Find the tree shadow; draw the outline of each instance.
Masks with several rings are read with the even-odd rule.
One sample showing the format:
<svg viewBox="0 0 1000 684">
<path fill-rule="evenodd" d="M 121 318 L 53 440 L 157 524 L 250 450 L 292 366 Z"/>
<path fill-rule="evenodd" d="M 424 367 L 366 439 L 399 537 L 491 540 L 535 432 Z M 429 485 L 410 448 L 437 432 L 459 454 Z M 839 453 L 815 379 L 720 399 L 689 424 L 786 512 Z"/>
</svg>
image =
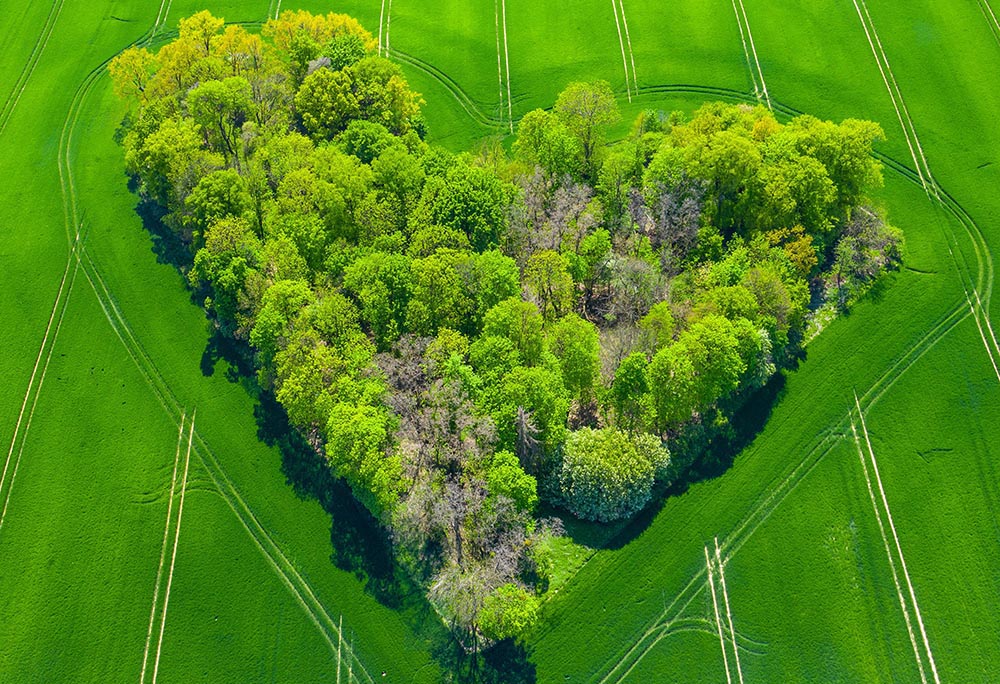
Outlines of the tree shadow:
<svg viewBox="0 0 1000 684">
<path fill-rule="evenodd" d="M 719 410 L 701 416 L 702 420 L 687 427 L 670 441 L 670 448 L 673 455 L 673 472 L 668 484 L 658 485 L 654 490 L 650 503 L 642 510 L 630 519 L 613 523 L 598 523 L 579 520 L 567 512 L 552 509 L 563 521 L 566 534 L 576 543 L 590 548 L 616 550 L 626 546 L 648 528 L 669 498 L 682 495 L 695 483 L 719 477 L 731 468 L 737 456 L 745 450 L 764 429 L 775 407 L 784 395 L 787 376 L 782 372 L 776 374 L 761 388 L 744 396 L 738 396 L 726 407 L 721 408 L 730 418 L 726 421 L 718 421 Z"/>
<path fill-rule="evenodd" d="M 159 205 L 150 199 L 140 199 L 135 207 L 135 212 L 141 219 L 144 229 L 149 233 L 152 243 L 151 251 L 155 254 L 158 263 L 172 266 L 183 274 L 186 266 L 190 266 L 191 260 L 190 251 L 182 239 L 162 221 L 167 212 Z M 136 192 L 135 179 L 130 177 L 129 184 L 130 191 Z"/>
<path fill-rule="evenodd" d="M 442 682 L 452 684 L 534 684 L 537 680 L 536 666 L 529 662 L 527 653 L 524 647 L 510 639 L 499 642 L 484 650 L 470 653 L 449 633 L 447 639 L 443 640 L 432 649 L 435 658 L 443 668 Z"/>
<path fill-rule="evenodd" d="M 396 562 L 388 532 L 356 499 L 347 484 L 334 476 L 325 460 L 288 421 L 285 411 L 270 392 L 260 392 L 255 412 L 260 440 L 279 449 L 282 458 L 281 471 L 299 498 L 316 500 L 331 517 L 331 561 L 337 568 L 352 573 L 364 586 L 365 591 L 381 604 L 399 612 L 421 640 L 430 645 L 432 655 L 444 671 L 444 681 L 466 684 L 534 684 L 535 668 L 528 660 L 525 648 L 512 642 L 502 642 L 480 653 L 469 653 L 459 642 L 427 601 L 420 587 L 413 583 L 403 568 Z"/>
</svg>

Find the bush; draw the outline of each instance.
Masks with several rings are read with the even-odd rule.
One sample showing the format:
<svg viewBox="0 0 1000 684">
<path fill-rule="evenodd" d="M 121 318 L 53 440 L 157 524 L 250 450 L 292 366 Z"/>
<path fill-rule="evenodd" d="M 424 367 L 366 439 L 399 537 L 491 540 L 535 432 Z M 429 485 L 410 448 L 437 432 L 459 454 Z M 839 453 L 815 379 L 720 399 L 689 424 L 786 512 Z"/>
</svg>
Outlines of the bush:
<svg viewBox="0 0 1000 684">
<path fill-rule="evenodd" d="M 479 625 L 481 633 L 488 639 L 499 640 L 519 637 L 536 621 L 540 606 L 539 600 L 526 590 L 512 583 L 499 586 L 493 593 L 486 597 L 479 614 Z"/>
<path fill-rule="evenodd" d="M 585 428 L 569 435 L 566 441 L 560 478 L 561 492 L 565 506 L 576 516 L 588 520 L 606 522 L 627 518 L 643 508 L 650 498 L 652 486 L 657 469 L 650 460 L 648 443 L 640 449 L 634 440 L 625 433 L 612 429 L 596 430 Z"/>
</svg>

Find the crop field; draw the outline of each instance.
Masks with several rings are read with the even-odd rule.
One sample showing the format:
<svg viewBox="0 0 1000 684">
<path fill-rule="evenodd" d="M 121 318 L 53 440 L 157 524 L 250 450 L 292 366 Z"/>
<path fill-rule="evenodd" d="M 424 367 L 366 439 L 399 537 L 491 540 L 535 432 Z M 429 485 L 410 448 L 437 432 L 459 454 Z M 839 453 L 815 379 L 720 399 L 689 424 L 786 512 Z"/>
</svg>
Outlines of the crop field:
<svg viewBox="0 0 1000 684">
<path fill-rule="evenodd" d="M 601 78 L 613 84 L 627 124 L 643 108 L 691 111 L 704 101 L 764 103 L 783 119 L 802 112 L 829 119 L 864 118 L 881 122 L 888 139 L 877 146 L 887 179 L 878 201 L 907 236 L 904 268 L 808 344 L 806 359 L 780 382 L 753 439 L 725 473 L 676 495 L 598 548 L 580 547 L 526 644 L 527 682 L 992 682 L 1000 661 L 1000 343 L 992 256 L 1000 245 L 1000 127 L 1000 5 L 977 2 L 829 0 L 680 0 L 669 7 L 646 0 L 442 0 L 289 1 L 17 2 L 6 4 L 0 34 L 0 295 L 0 448 L 0 682 L 436 682 L 450 673 L 446 631 L 421 600 L 380 596 L 377 578 L 341 563 L 347 520 L 290 486 L 280 450 L 260 440 L 254 400 L 224 362 L 209 354 L 205 320 L 176 270 L 163 261 L 135 209 L 114 135 L 125 113 L 105 72 L 107 61 L 130 44 L 158 45 L 176 31 L 178 19 L 201 9 L 254 27 L 283 9 L 348 12 L 361 20 L 424 96 L 431 140 L 456 150 L 506 138 L 528 110 L 549 106 L 569 81 Z"/>
</svg>

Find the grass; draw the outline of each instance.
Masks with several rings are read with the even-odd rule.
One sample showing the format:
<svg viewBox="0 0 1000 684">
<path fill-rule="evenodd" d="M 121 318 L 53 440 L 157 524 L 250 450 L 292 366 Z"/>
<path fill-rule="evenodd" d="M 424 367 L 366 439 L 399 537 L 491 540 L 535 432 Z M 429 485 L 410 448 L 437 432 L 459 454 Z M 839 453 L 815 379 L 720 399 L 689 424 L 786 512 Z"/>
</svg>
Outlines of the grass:
<svg viewBox="0 0 1000 684">
<path fill-rule="evenodd" d="M 719 538 L 744 678 L 748 681 L 869 682 L 920 679 L 917 657 L 934 682 L 919 634 L 916 657 L 894 582 L 901 581 L 910 618 L 916 617 L 894 545 L 887 554 L 854 442 L 849 418 L 856 389 L 940 680 L 985 681 L 1000 665 L 997 502 L 1000 494 L 995 467 L 1000 388 L 962 287 L 980 286 L 986 309 L 992 311 L 990 253 L 995 251 L 998 171 L 997 93 L 983 76 L 1000 68 L 1000 46 L 981 7 L 916 0 L 867 7 L 935 179 L 975 221 L 965 226 L 916 184 L 912 155 L 853 3 L 743 0 L 765 80 L 776 105 L 828 118 L 863 117 L 879 121 L 886 130 L 887 186 L 878 198 L 907 236 L 906 268 L 810 343 L 807 358 L 790 376 L 763 430 L 724 475 L 670 498 L 622 544 L 582 530 L 556 549 L 562 560 L 542 621 L 527 643 L 537 682 L 719 681 L 726 676 L 705 573 L 704 548 Z M 418 605 L 395 610 L 376 600 L 372 584 L 344 559 L 344 520 L 289 487 L 278 450 L 260 443 L 253 400 L 220 362 L 203 376 L 204 320 L 173 268 L 158 263 L 124 183 L 114 132 L 123 112 L 97 68 L 153 25 L 159 6 L 104 2 L 93 5 L 19 3 L 6 14 L 0 53 L 0 100 L 10 115 L 0 139 L 1 188 L 0 307 L 8 322 L 0 342 L 0 434 L 15 435 L 13 454 L 23 453 L 15 479 L 0 484 L 0 502 L 11 496 L 0 532 L 0 681 L 134 681 L 139 675 L 166 515 L 180 411 L 197 408 L 197 432 L 161 657 L 159 681 L 336 681 L 336 625 L 374 676 L 386 669 L 391 681 L 436 681 L 443 677 L 439 625 Z M 644 107 L 690 110 L 709 98 L 752 101 L 752 87 L 733 7 L 685 0 L 668 11 L 653 3 L 623 2 L 638 86 L 628 87 L 613 3 L 506 0 L 509 110 L 505 59 L 497 69 L 499 15 L 491 4 L 398 2 L 392 6 L 390 47 L 425 100 L 432 138 L 457 150 L 508 129 L 510 118 L 550 104 L 569 80 L 604 78 L 618 91 L 627 122 Z M 207 2 L 228 21 L 260 21 L 276 4 Z M 53 308 L 76 226 L 84 226 L 82 265 Z M 377 34 L 381 4 L 351 0 L 332 8 L 358 16 Z M 171 2 L 164 30 L 206 3 Z"/>
</svg>

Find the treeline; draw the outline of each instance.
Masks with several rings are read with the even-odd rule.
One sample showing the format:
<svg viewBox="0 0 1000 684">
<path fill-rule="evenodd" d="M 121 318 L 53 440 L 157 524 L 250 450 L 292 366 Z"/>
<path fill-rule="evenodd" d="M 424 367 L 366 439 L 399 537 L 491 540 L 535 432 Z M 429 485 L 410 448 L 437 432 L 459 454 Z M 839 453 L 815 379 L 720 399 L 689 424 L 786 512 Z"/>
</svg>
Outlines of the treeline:
<svg viewBox="0 0 1000 684">
<path fill-rule="evenodd" d="M 706 104 L 691 117 L 645 112 L 625 138 L 610 145 L 605 138 L 621 117 L 607 83 L 571 84 L 549 111 L 536 110 L 522 119 L 510 154 L 496 144 L 458 156 L 425 143 L 420 97 L 409 88 L 398 66 L 376 55 L 374 38 L 349 16 L 283 12 L 256 35 L 202 12 L 181 21 L 179 37 L 155 53 L 131 47 L 109 65 L 117 91 L 135 104 L 122 136 L 127 169 L 187 254 L 182 267 L 220 332 L 243 344 L 257 366 L 260 386 L 274 393 L 293 423 L 391 534 L 397 557 L 458 632 L 489 641 L 520 635 L 534 621 L 553 561 L 551 540 L 560 533 L 559 521 L 535 519 L 540 498 L 592 521 L 629 517 L 648 503 L 656 483 L 677 476 L 667 445 L 711 414 L 713 427 L 797 353 L 814 299 L 851 300 L 899 257 L 900 235 L 864 204 L 882 177 L 870 147 L 882 134 L 877 125 L 857 120 L 836 124 L 802 116 L 783 126 L 763 107 Z"/>
</svg>

